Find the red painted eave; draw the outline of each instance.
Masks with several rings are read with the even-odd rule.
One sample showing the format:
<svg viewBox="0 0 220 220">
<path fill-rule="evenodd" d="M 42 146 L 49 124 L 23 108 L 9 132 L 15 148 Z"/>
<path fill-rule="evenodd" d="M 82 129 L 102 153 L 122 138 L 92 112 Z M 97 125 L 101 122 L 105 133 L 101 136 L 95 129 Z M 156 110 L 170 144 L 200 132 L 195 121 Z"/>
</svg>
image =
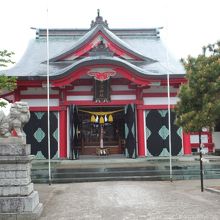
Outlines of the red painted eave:
<svg viewBox="0 0 220 220">
<path fill-rule="evenodd" d="M 20 87 L 24 86 L 25 87 L 42 87 L 44 80 L 33 80 L 35 79 L 27 80 L 19 80 L 18 78 L 17 82 L 17 86 Z"/>
</svg>

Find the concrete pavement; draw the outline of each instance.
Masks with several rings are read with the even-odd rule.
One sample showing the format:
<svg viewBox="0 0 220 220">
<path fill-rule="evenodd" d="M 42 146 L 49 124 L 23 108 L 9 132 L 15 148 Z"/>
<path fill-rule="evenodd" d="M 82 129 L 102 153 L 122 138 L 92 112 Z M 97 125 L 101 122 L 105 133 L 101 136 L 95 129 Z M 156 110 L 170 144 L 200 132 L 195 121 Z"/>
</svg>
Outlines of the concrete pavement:
<svg viewBox="0 0 220 220">
<path fill-rule="evenodd" d="M 39 191 L 40 200 L 44 205 L 44 210 L 40 220 L 126 220 L 138 220 L 175 219 L 188 220 L 192 219 L 205 220 L 216 220 L 220 219 L 220 194 L 207 191 L 200 192 L 200 180 L 175 181 L 173 183 L 165 181 L 150 182 L 140 181 L 95 182 L 83 183 L 61 184 L 54 184 L 50 186 L 45 184 L 35 184 L 35 189 Z M 210 180 L 204 180 L 204 184 L 205 188 L 210 188 L 216 186 L 220 186 L 220 179 L 216 180 L 212 179 Z"/>
</svg>

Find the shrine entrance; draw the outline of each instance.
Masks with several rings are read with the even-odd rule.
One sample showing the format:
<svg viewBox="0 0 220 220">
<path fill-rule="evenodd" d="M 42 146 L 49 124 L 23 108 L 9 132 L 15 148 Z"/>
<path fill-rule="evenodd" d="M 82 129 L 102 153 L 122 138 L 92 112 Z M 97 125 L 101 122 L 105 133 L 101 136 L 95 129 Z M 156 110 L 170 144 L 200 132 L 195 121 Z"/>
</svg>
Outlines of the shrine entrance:
<svg viewBox="0 0 220 220">
<path fill-rule="evenodd" d="M 79 153 L 82 155 L 102 155 L 123 154 L 125 149 L 124 150 L 125 128 L 125 118 L 124 107 L 79 107 L 78 110 L 79 125 L 78 126 Z"/>
</svg>

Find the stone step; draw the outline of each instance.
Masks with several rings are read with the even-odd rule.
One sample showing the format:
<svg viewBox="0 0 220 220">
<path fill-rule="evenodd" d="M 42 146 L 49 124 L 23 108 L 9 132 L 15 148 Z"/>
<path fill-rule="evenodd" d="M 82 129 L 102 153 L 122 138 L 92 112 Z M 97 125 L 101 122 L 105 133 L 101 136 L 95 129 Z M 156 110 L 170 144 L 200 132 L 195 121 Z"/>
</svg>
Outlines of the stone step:
<svg viewBox="0 0 220 220">
<path fill-rule="evenodd" d="M 141 176 L 147 175 L 150 176 L 165 175 L 169 174 L 169 170 L 146 170 L 148 171 L 142 170 L 144 171 L 137 170 L 135 171 L 131 170 L 123 171 L 114 171 L 96 172 L 61 172 L 63 173 L 58 172 L 52 173 L 52 176 L 55 178 L 65 178 L 70 177 L 95 176 L 132 176 L 136 175 Z M 188 170 L 182 171 L 184 170 L 172 170 L 173 174 L 176 175 L 191 175 L 196 174 L 200 171 L 198 170 Z M 220 170 L 204 170 L 204 173 L 219 174 L 220 174 Z"/>
<path fill-rule="evenodd" d="M 165 180 L 170 180 L 170 173 L 169 158 L 154 158 L 151 160 L 144 158 L 133 159 L 119 158 L 99 158 L 93 159 L 72 160 L 63 160 L 51 161 L 51 174 L 52 182 L 57 183 L 79 182 L 100 181 L 129 180 L 144 180 L 148 181 Z M 200 179 L 200 166 L 199 161 L 195 161 L 195 158 L 189 157 L 181 157 L 172 161 L 172 165 L 173 179 L 180 180 L 189 179 Z M 34 161 L 32 168 L 32 179 L 34 183 L 48 182 L 48 161 Z M 204 167 L 204 178 L 220 178 L 220 161 L 216 162 L 203 163 Z"/>
<path fill-rule="evenodd" d="M 170 175 L 168 167 L 161 167 L 164 169 L 159 169 L 156 167 L 141 167 L 132 168 L 128 167 L 118 168 L 105 168 L 99 169 L 101 168 L 74 169 L 68 168 L 70 169 L 52 169 L 51 176 L 53 182 L 58 182 L 62 183 L 67 182 L 85 182 L 92 181 L 125 180 L 169 180 Z M 182 169 L 182 167 L 173 167 L 172 173 L 174 179 L 196 179 L 200 178 L 200 172 L 199 167 L 191 169 L 189 167 Z M 40 170 L 32 170 L 32 181 L 35 183 L 48 182 L 48 169 Z M 209 167 L 204 169 L 204 178 L 220 178 L 220 166 L 219 169 Z"/>
<path fill-rule="evenodd" d="M 169 181 L 170 179 L 170 175 L 163 175 L 155 176 L 157 175 L 153 176 L 110 176 L 102 177 L 104 176 L 98 177 L 90 177 L 70 178 L 52 178 L 52 183 L 63 183 L 90 182 L 109 181 Z M 187 180 L 200 179 L 200 174 L 196 174 L 198 175 L 173 175 L 172 178 L 174 181 L 177 180 Z M 220 175 L 216 176 L 210 175 L 204 175 L 204 179 L 213 179 L 220 178 Z M 48 183 L 48 179 L 34 179 L 36 180 L 32 180 L 36 183 Z"/>
</svg>

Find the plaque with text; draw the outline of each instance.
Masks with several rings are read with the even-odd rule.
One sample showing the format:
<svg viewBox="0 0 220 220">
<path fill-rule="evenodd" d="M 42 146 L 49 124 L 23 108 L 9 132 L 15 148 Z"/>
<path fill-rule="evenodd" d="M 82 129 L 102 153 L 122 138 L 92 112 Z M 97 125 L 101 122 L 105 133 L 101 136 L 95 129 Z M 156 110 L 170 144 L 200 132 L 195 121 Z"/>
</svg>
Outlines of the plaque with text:
<svg viewBox="0 0 220 220">
<path fill-rule="evenodd" d="M 94 101 L 99 102 L 109 102 L 110 100 L 110 79 L 108 80 L 103 81 L 95 80 L 94 81 Z"/>
</svg>

